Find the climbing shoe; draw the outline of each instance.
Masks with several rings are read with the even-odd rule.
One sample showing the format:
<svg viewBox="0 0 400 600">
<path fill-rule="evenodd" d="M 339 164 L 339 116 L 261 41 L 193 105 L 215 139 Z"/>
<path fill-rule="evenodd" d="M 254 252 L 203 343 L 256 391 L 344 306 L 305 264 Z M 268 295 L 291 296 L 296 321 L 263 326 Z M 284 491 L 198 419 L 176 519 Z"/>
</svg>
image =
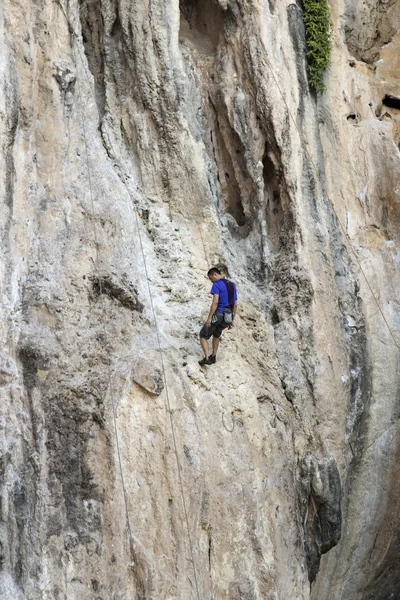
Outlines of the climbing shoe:
<svg viewBox="0 0 400 600">
<path fill-rule="evenodd" d="M 208 364 L 212 364 L 210 363 L 208 363 L 209 358 L 205 358 L 205 356 L 203 359 L 198 361 L 198 362 L 200 366 L 204 366 Z"/>
<path fill-rule="evenodd" d="M 215 364 L 216 362 L 216 356 L 214 355 L 210 355 L 206 362 L 205 363 L 205 364 L 210 365 Z"/>
</svg>

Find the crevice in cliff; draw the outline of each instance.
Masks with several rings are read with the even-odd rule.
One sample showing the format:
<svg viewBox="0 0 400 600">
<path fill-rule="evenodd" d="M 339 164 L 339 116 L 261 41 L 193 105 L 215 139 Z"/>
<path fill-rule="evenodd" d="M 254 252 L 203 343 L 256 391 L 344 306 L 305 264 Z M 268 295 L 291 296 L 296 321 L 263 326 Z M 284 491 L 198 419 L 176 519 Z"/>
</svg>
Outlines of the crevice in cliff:
<svg viewBox="0 0 400 600">
<path fill-rule="evenodd" d="M 301 93 L 299 97 L 299 107 L 298 111 L 300 119 L 302 119 L 304 114 L 304 97 L 309 94 L 309 89 L 307 71 L 307 49 L 304 24 L 302 12 L 301 8 L 292 2 L 287 8 L 288 21 L 291 38 L 296 58 L 296 70 Z"/>
<path fill-rule="evenodd" d="M 95 95 L 96 102 L 99 114 L 99 121 L 104 116 L 106 100 L 105 81 L 105 70 L 103 46 L 104 30 L 104 26 L 101 5 L 95 0 L 79 0 L 80 5 L 79 9 L 82 31 L 83 44 L 89 67 L 94 79 Z"/>
<path fill-rule="evenodd" d="M 357 463 L 363 453 L 369 410 L 370 383 L 368 369 L 365 327 L 361 303 L 358 293 L 358 287 L 355 283 L 354 290 L 354 295 L 347 298 L 342 294 L 342 298 L 339 302 L 339 308 L 343 318 L 346 339 L 349 350 L 349 375 L 350 401 L 346 424 L 346 434 L 353 457 L 352 462 Z"/>
<path fill-rule="evenodd" d="M 284 219 L 284 214 L 281 201 L 281 195 L 279 182 L 277 172 L 274 164 L 266 150 L 262 161 L 263 167 L 264 193 L 265 217 L 267 226 L 269 250 L 276 251 L 280 248 L 280 235 Z"/>
<path fill-rule="evenodd" d="M 13 504 L 15 512 L 15 516 L 17 531 L 17 538 L 16 559 L 14 567 L 14 572 L 16 581 L 20 586 L 23 582 L 24 576 L 24 568 L 23 566 L 26 561 L 26 540 L 29 521 L 29 500 L 27 490 L 22 480 L 15 483 L 13 491 Z"/>
<path fill-rule="evenodd" d="M 299 494 L 300 512 L 303 524 L 303 540 L 307 563 L 309 578 L 311 583 L 315 580 L 320 566 L 321 555 L 326 553 L 340 541 L 342 526 L 341 493 L 341 484 L 339 472 L 335 460 L 330 456 L 317 456 L 308 453 L 299 464 Z"/>
<path fill-rule="evenodd" d="M 240 179 L 246 177 L 246 169 L 243 160 L 242 145 L 237 135 L 230 126 L 225 116 L 217 110 L 210 97 L 210 110 L 212 113 L 212 127 L 210 130 L 210 136 L 208 142 L 209 152 L 215 163 L 220 190 L 220 196 L 222 200 L 222 205 L 218 209 L 227 211 L 235 220 L 240 229 L 241 234 L 247 235 L 248 230 L 247 225 L 247 218 L 243 206 Z"/>
<path fill-rule="evenodd" d="M 226 211 L 232 216 L 233 216 L 239 226 L 242 226 L 246 224 L 246 219 L 241 198 L 241 192 L 237 180 L 231 156 L 226 147 L 222 136 L 220 136 L 220 149 L 219 160 L 217 164 L 219 172 L 218 178 L 221 188 L 222 196 Z M 212 137 L 212 132 L 209 133 Z"/>
</svg>

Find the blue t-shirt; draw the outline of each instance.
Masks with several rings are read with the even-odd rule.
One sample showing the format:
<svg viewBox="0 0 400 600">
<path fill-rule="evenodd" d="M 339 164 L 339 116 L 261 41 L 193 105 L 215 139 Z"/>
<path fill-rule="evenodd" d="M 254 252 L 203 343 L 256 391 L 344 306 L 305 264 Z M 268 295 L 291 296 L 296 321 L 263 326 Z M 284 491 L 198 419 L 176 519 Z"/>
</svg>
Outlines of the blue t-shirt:
<svg viewBox="0 0 400 600">
<path fill-rule="evenodd" d="M 217 312 L 224 313 L 224 308 L 230 308 L 229 306 L 228 293 L 227 288 L 225 284 L 222 280 L 217 280 L 213 285 L 210 292 L 212 294 L 218 294 L 219 297 L 218 300 Z M 237 296 L 236 285 L 234 288 L 234 301 L 237 302 Z"/>
</svg>

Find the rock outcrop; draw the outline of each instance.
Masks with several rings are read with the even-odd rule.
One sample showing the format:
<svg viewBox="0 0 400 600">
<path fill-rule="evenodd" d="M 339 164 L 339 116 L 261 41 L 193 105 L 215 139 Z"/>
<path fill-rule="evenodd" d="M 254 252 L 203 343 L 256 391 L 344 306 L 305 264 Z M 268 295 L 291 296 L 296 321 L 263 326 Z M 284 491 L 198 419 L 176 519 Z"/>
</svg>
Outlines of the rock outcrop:
<svg viewBox="0 0 400 600">
<path fill-rule="evenodd" d="M 305 36 L 300 2 L 217 0 L 4 0 L 0 7 L 0 225 L 1 229 L 0 378 L 0 597 L 6 600 L 174 600 L 386 600 L 400 596 L 398 499 L 400 308 L 399 304 L 400 174 L 399 0 L 342 0 L 331 2 L 332 62 L 326 76 L 327 93 L 317 97 L 308 87 Z M 207 268 L 219 263 L 238 286 L 241 307 L 233 329 L 224 333 L 216 366 L 201 370 L 198 332 L 209 306 Z"/>
</svg>

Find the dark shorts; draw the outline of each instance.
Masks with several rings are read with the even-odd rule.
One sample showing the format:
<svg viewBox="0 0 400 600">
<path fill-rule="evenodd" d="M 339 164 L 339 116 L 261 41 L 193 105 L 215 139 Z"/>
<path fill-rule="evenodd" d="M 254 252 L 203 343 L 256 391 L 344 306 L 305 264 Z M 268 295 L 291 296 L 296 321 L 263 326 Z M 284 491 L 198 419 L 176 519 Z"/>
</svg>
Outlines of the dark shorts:
<svg viewBox="0 0 400 600">
<path fill-rule="evenodd" d="M 211 327 L 207 328 L 205 323 L 200 331 L 200 337 L 208 340 L 212 336 L 217 338 L 221 337 L 222 331 L 226 328 L 230 326 L 224 323 L 224 315 L 219 313 L 215 313 L 212 319 Z"/>
</svg>

